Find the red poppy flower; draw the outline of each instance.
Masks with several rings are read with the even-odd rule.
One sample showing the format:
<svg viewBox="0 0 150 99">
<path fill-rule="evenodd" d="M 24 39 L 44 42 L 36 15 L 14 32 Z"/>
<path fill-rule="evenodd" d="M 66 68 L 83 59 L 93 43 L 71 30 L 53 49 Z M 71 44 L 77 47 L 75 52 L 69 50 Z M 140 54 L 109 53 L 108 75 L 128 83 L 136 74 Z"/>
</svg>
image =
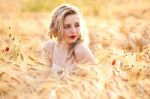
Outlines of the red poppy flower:
<svg viewBox="0 0 150 99">
<path fill-rule="evenodd" d="M 116 61 L 115 58 L 112 62 L 112 65 L 115 65 Z"/>
<path fill-rule="evenodd" d="M 8 52 L 9 51 L 9 47 L 6 47 L 5 50 L 6 51 Z"/>
</svg>

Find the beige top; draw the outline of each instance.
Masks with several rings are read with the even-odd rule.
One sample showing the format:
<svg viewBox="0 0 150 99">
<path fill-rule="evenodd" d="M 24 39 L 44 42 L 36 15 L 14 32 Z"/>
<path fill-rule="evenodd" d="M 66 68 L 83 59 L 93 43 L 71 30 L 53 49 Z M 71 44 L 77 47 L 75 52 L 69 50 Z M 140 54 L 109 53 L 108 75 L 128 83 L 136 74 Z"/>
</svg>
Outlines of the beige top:
<svg viewBox="0 0 150 99">
<path fill-rule="evenodd" d="M 47 65 L 51 65 L 52 69 L 52 73 L 56 75 L 59 74 L 60 76 L 63 72 L 63 74 L 67 72 L 67 73 L 70 72 L 71 72 L 75 65 L 75 60 L 74 58 L 70 58 L 68 61 L 67 58 L 68 56 L 67 49 L 68 51 L 67 46 L 58 45 L 56 42 L 50 40 L 44 44 L 42 53 L 44 61 L 45 61 Z"/>
<path fill-rule="evenodd" d="M 54 48 L 53 54 L 54 52 L 52 62 L 52 72 L 56 75 L 67 73 L 71 72 L 75 65 L 75 59 L 73 58 L 69 58 L 71 59 L 67 60 L 68 55 L 67 51 L 67 47 L 61 46 L 59 46 L 56 42 Z"/>
<path fill-rule="evenodd" d="M 48 41 L 44 44 L 42 52 L 43 58 L 45 62 L 47 65 L 51 65 L 52 67 L 52 73 L 57 74 L 61 74 L 72 71 L 73 67 L 74 69 L 75 63 L 79 63 L 84 64 L 86 63 L 91 64 L 95 63 L 95 59 L 92 53 L 88 47 L 82 43 L 77 45 L 75 49 L 75 58 L 73 58 L 73 57 L 68 60 L 67 61 L 68 55 L 67 50 L 67 44 L 66 46 L 64 45 L 60 45 L 59 43 L 59 45 L 55 42 L 51 40 Z"/>
</svg>

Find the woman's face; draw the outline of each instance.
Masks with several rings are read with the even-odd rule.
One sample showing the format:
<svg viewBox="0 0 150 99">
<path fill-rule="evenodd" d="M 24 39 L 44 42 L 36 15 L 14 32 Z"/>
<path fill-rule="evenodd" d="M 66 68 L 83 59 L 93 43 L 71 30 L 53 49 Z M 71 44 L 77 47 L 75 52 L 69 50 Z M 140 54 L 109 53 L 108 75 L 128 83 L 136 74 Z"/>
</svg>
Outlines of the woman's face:
<svg viewBox="0 0 150 99">
<path fill-rule="evenodd" d="M 64 41 L 70 44 L 71 43 L 75 43 L 77 40 L 79 36 L 80 32 L 80 20 L 78 15 L 76 14 L 70 14 L 72 15 L 68 15 L 64 18 L 63 29 L 63 37 Z"/>
</svg>

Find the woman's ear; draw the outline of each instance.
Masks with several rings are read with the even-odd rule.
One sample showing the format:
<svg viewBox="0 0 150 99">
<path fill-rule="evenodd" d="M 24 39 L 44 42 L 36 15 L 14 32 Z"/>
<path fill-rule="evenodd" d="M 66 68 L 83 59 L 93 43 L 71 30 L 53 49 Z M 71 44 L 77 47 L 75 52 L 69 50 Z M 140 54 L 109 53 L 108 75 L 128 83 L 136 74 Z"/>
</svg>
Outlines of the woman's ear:
<svg viewBox="0 0 150 99">
<path fill-rule="evenodd" d="M 55 31 L 54 33 L 54 37 L 57 37 L 57 33 Z"/>
</svg>

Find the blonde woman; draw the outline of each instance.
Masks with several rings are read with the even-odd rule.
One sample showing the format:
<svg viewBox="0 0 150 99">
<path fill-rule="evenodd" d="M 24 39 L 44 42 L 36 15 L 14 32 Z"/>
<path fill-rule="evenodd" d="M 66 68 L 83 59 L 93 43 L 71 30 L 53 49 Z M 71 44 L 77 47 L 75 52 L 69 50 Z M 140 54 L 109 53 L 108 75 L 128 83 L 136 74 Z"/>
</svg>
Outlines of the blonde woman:
<svg viewBox="0 0 150 99">
<path fill-rule="evenodd" d="M 67 71 L 67 72 L 71 72 L 74 67 L 76 63 L 87 64 L 85 63 L 91 64 L 95 63 L 95 60 L 93 55 L 91 51 L 88 47 L 88 46 L 84 41 L 83 33 L 85 33 L 85 31 L 83 21 L 79 12 L 78 8 L 72 5 L 67 4 L 63 4 L 55 8 L 52 13 L 52 16 L 49 28 L 49 35 L 51 39 L 44 43 L 42 54 L 44 60 L 46 64 L 52 66 L 52 73 L 57 74 L 61 74 Z"/>
</svg>

